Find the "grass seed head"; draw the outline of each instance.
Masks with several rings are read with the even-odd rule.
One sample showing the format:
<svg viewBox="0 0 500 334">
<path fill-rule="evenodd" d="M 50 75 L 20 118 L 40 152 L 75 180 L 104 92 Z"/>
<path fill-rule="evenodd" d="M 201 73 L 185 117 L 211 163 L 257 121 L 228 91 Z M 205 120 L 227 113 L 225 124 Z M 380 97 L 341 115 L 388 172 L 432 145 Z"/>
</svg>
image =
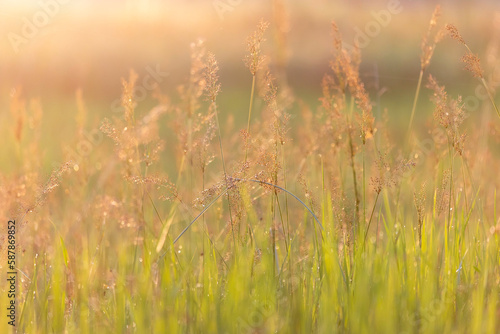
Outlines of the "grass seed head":
<svg viewBox="0 0 500 334">
<path fill-rule="evenodd" d="M 425 203 L 426 199 L 425 192 L 426 183 L 424 182 L 421 186 L 419 190 L 414 192 L 414 202 L 417 212 L 419 227 L 420 227 L 424 219 L 425 211 Z"/>
<path fill-rule="evenodd" d="M 466 116 L 461 96 L 456 99 L 450 99 L 447 94 L 444 86 L 439 86 L 436 80 L 430 75 L 427 87 L 433 90 L 433 95 L 432 99 L 435 105 L 434 117 L 445 130 L 450 143 L 460 156 L 463 154 L 464 145 L 466 136 L 459 133 L 459 128 L 465 119 Z"/>
<path fill-rule="evenodd" d="M 122 96 L 121 103 L 125 110 L 125 120 L 130 127 L 134 121 L 134 112 L 137 105 L 134 96 L 134 91 L 136 82 L 138 78 L 137 74 L 134 70 L 130 70 L 128 80 L 122 79 Z"/>
<path fill-rule="evenodd" d="M 342 39 L 340 35 L 338 27 L 335 21 L 332 21 L 331 26 L 331 31 L 333 42 L 333 49 L 335 53 L 338 53 L 342 51 Z"/>
<path fill-rule="evenodd" d="M 420 247 L 422 243 L 422 229 L 425 213 L 425 203 L 426 199 L 425 194 L 425 189 L 426 183 L 424 182 L 421 186 L 419 191 L 415 191 L 414 194 L 414 204 L 416 208 L 418 220 L 418 234 L 419 240 L 418 240 Z"/>
<path fill-rule="evenodd" d="M 477 78 L 483 78 L 483 70 L 481 66 L 479 57 L 476 55 L 469 52 L 468 51 L 461 59 L 465 64 L 465 69 L 471 72 L 474 77 Z"/>
<path fill-rule="evenodd" d="M 206 71 L 207 67 L 205 61 L 206 52 L 203 40 L 199 39 L 190 45 L 191 51 L 191 60 L 190 73 L 188 81 L 185 85 L 179 87 L 179 91 L 181 98 L 183 101 L 183 105 L 182 109 L 187 113 L 187 117 L 190 118 L 195 114 L 200 107 L 200 99 L 206 88 Z M 215 71 L 211 75 L 216 74 L 216 68 L 210 70 Z M 216 78 L 212 76 L 211 80 L 216 80 Z M 214 62 L 210 65 L 214 66 Z M 213 81 L 212 84 L 217 85 Z M 215 61 L 215 58 L 211 59 Z"/>
<path fill-rule="evenodd" d="M 371 178 L 370 182 L 375 193 L 380 194 L 384 188 L 388 188 L 395 187 L 405 172 L 409 170 L 415 166 L 415 162 L 412 160 L 402 159 L 391 165 L 388 160 L 387 153 L 381 154 L 379 151 L 378 157 L 375 163 L 377 168 L 377 173 L 378 175 Z"/>
<path fill-rule="evenodd" d="M 449 185 L 451 178 L 451 173 L 450 169 L 448 169 L 443 172 L 443 174 L 440 185 L 436 190 L 436 207 L 438 215 L 439 215 L 449 209 L 448 206 L 450 196 L 449 189 Z"/>
<path fill-rule="evenodd" d="M 361 110 L 362 115 L 361 120 L 361 136 L 363 144 L 365 144 L 367 139 L 372 138 L 375 132 L 374 125 L 374 118 L 372 112 L 372 105 L 368 93 L 365 88 L 364 84 L 361 80 L 359 74 L 360 58 L 357 51 L 353 52 L 353 57 L 350 56 L 346 50 L 342 50 L 342 52 L 339 56 L 338 61 L 342 70 L 352 96 L 354 96 L 357 107 Z"/>
<path fill-rule="evenodd" d="M 421 70 L 424 71 L 429 65 L 437 43 L 442 39 L 445 33 L 445 29 L 440 29 L 437 31 L 435 31 L 438 22 L 441 15 L 441 10 L 438 4 L 435 9 L 431 18 L 428 30 L 426 34 L 423 38 L 421 44 L 422 53 L 421 54 Z"/>
<path fill-rule="evenodd" d="M 253 34 L 247 38 L 247 50 L 249 53 L 244 60 L 245 64 L 249 69 L 252 76 L 255 76 L 257 72 L 261 67 L 264 61 L 264 58 L 262 54 L 261 45 L 264 40 L 265 42 L 264 35 L 270 23 L 261 20 Z"/>
<path fill-rule="evenodd" d="M 39 188 L 37 199 L 33 206 L 29 210 L 33 210 L 41 206 L 46 202 L 47 196 L 60 186 L 63 175 L 69 173 L 73 169 L 74 163 L 70 161 L 64 163 L 57 168 L 53 170 L 48 180 L 45 185 Z"/>
<path fill-rule="evenodd" d="M 446 128 L 450 127 L 451 123 L 451 118 L 449 113 L 448 104 L 448 97 L 444 86 L 439 86 L 437 82 L 433 76 L 429 74 L 429 81 L 427 87 L 433 91 L 433 95 L 432 99 L 436 107 L 434 114 L 434 116 L 443 127 Z"/>
<path fill-rule="evenodd" d="M 221 85 L 218 81 L 219 77 L 218 73 L 219 69 L 217 61 L 213 53 L 209 52 L 206 59 L 206 65 L 204 75 L 206 83 L 206 95 L 211 102 L 215 102 L 216 98 L 219 93 L 221 89 Z"/>
<path fill-rule="evenodd" d="M 453 24 L 447 24 L 446 27 L 446 29 L 451 37 L 463 45 L 466 46 L 465 40 L 463 39 L 458 30 Z"/>
<path fill-rule="evenodd" d="M 216 131 L 215 110 L 214 112 L 215 107 L 212 103 L 209 108 L 209 112 L 207 116 L 203 121 L 203 125 L 205 129 L 204 133 L 201 138 L 196 141 L 194 149 L 195 150 L 199 166 L 203 174 L 208 165 L 213 161 L 215 157 L 214 153 L 210 150 L 210 146 L 212 142 L 216 135 Z"/>
</svg>

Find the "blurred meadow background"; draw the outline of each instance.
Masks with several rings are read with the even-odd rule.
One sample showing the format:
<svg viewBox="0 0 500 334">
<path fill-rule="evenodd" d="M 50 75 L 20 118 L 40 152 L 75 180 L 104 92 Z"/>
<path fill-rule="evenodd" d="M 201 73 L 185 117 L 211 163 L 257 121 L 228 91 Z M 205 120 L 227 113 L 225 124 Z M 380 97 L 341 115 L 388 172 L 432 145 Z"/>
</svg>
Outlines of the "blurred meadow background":
<svg viewBox="0 0 500 334">
<path fill-rule="evenodd" d="M 400 12 L 391 15 L 386 26 L 382 26 L 373 14 L 386 10 L 390 1 L 316 1 L 313 5 L 297 1 L 287 1 L 282 9 L 271 1 L 235 1 L 231 3 L 212 1 L 109 1 L 105 2 L 73 0 L 59 3 L 45 15 L 39 15 L 40 27 L 35 26 L 32 36 L 23 37 L 26 19 L 31 22 L 44 10 L 39 3 L 28 1 L 2 1 L 1 74 L 1 101 L 3 110 L 7 110 L 13 89 L 20 88 L 25 99 L 39 98 L 47 110 L 44 115 L 55 118 L 60 131 L 41 138 L 42 142 L 54 140 L 63 143 L 71 131 L 71 120 L 76 112 L 75 93 L 80 88 L 87 105 L 91 106 L 90 121 L 98 122 L 112 109 L 111 105 L 121 94 L 120 78 L 128 76 L 129 69 L 133 69 L 143 78 L 149 67 L 169 74 L 158 83 L 164 91 L 172 91 L 189 76 L 190 44 L 203 38 L 207 48 L 218 57 L 223 94 L 219 98 L 222 120 L 234 117 L 238 129 L 245 124 L 251 80 L 245 80 L 248 72 L 243 62 L 247 47 L 246 40 L 261 18 L 272 23 L 278 17 L 282 22 L 280 27 L 275 24 L 270 28 L 263 47 L 275 66 L 281 61 L 285 64 L 288 83 L 298 97 L 312 105 L 321 95 L 321 80 L 328 67 L 332 52 L 330 24 L 335 19 L 346 42 L 352 46 L 359 31 L 365 33 L 368 24 L 374 22 L 380 28 L 363 40 L 361 76 L 367 87 L 376 97 L 378 116 L 386 107 L 390 109 L 390 120 L 407 122 L 409 110 L 398 110 L 398 103 L 413 97 L 419 71 L 420 44 L 435 2 L 427 1 L 395 1 Z M 494 52 L 496 45 L 489 45 L 498 35 L 499 17 L 494 15 L 498 5 L 493 1 L 443 2 L 443 22 L 454 22 L 464 35 L 470 46 L 486 62 L 489 52 Z M 471 82 L 460 61 L 462 48 L 451 40 L 445 40 L 437 49 L 430 70 L 438 76 L 443 84 L 454 83 L 448 88 L 464 95 L 474 95 L 475 82 Z M 45 145 L 49 159 L 61 161 L 60 153 L 51 145 Z M 416 115 L 422 120 L 429 116 L 432 110 L 422 107 Z M 12 170 L 20 165 L 5 157 L 5 168 Z M 149 92 L 141 102 L 150 107 L 152 98 Z M 47 130 L 52 129 L 56 123 L 43 122 Z M 395 129 L 401 136 L 405 132 Z M 12 37 L 12 32 L 22 38 Z M 422 98 L 424 105 L 429 99 Z"/>
<path fill-rule="evenodd" d="M 18 333 L 171 333 L 368 332 L 393 333 L 500 333 L 500 225 L 497 192 L 500 182 L 500 123 L 495 92 L 500 84 L 500 6 L 498 1 L 395 1 L 201 0 L 25 1 L 0 1 L 0 153 L 1 281 L 5 283 L 8 237 L 7 220 L 17 219 L 16 249 L 18 277 L 17 327 Z M 477 69 L 475 60 L 461 61 L 465 53 L 479 56 L 483 72 Z M 7 303 L 7 286 L 1 283 L 1 310 Z M 11 330 L 2 312 L 0 332 Z M 249 69 L 260 60 L 254 77 Z"/>
</svg>

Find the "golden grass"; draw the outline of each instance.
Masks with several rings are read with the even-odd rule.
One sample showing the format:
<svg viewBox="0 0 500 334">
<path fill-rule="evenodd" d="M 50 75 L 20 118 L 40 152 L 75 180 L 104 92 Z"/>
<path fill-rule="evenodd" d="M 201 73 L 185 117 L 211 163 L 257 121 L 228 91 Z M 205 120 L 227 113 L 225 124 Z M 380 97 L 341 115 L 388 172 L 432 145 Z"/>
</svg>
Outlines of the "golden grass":
<svg viewBox="0 0 500 334">
<path fill-rule="evenodd" d="M 60 151 L 65 161 L 46 175 L 48 161 L 42 141 L 45 128 L 55 130 L 40 100 L 26 98 L 20 89 L 11 90 L 9 116 L 4 126 L 8 144 L 15 153 L 15 171 L 0 173 L 0 218 L 17 221 L 18 329 L 24 332 L 321 332 L 437 332 L 499 332 L 500 240 L 498 211 L 500 120 L 491 118 L 491 105 L 482 100 L 475 114 L 467 113 L 461 96 L 456 97 L 439 83 L 441 74 L 432 67 L 444 30 L 439 28 L 440 7 L 436 8 L 421 44 L 420 73 L 414 97 L 400 100 L 400 109 L 411 111 L 403 126 L 409 130 L 403 141 L 393 134 L 398 130 L 389 121 L 395 111 L 378 118 L 374 111 L 384 105 L 364 80 L 360 48 L 348 50 L 337 23 L 331 25 L 333 49 L 316 105 L 300 99 L 287 76 L 287 15 L 274 15 L 270 24 L 261 21 L 248 40 L 247 55 L 238 59 L 240 66 L 250 69 L 240 79 L 248 81 L 250 100 L 236 101 L 234 110 L 224 110 L 220 101 L 226 94 L 219 67 L 225 66 L 200 38 L 190 44 L 187 76 L 171 90 L 156 83 L 149 91 L 150 100 L 140 101 L 134 92 L 141 84 L 141 75 L 133 70 L 121 82 L 121 113 L 107 112 L 105 119 L 96 118 L 81 89 L 76 91 L 71 118 L 72 136 L 50 141 L 51 149 Z M 496 110 L 491 62 L 482 68 L 478 56 L 472 53 L 455 26 L 446 25 L 450 36 L 466 46 L 465 67 L 480 80 Z M 424 94 L 433 102 L 433 116 L 426 120 L 425 132 L 415 117 Z M 247 119 L 246 124 L 231 125 L 231 117 Z M 0 303 L 6 303 L 6 285 L 1 285 Z M 428 71 L 428 90 L 420 91 Z M 1 241 L 3 255 L 7 244 L 4 232 Z M 6 322 L 1 322 L 0 331 L 10 330 Z M 285 3 L 275 0 L 274 6 L 281 9 Z M 269 51 L 275 42 L 278 52 Z"/>
</svg>

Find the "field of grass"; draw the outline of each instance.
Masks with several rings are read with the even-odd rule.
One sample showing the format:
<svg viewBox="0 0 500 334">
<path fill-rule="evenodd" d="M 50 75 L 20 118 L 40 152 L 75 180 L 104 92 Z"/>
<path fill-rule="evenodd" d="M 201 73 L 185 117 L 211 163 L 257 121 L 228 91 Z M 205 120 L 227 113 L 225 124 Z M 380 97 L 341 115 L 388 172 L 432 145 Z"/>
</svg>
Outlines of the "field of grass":
<svg viewBox="0 0 500 334">
<path fill-rule="evenodd" d="M 465 23 L 457 27 L 444 21 L 440 8 L 426 7 L 420 40 L 403 42 L 422 46 L 411 58 L 412 75 L 397 72 L 406 47 L 399 48 L 375 70 L 366 54 L 377 56 L 377 37 L 366 48 L 352 47 L 335 21 L 328 28 L 328 53 L 316 52 L 310 57 L 324 62 L 302 76 L 309 63 L 298 61 L 308 52 L 289 53 L 294 37 L 290 34 L 287 1 L 274 0 L 272 14 L 262 19 L 249 15 L 253 30 L 237 39 L 247 48 L 244 55 L 228 52 L 220 56 L 210 48 L 220 49 L 225 37 L 184 41 L 190 54 L 169 69 L 147 65 L 131 71 L 122 78 L 101 77 L 121 87 L 121 96 L 112 88 L 104 92 L 72 88 L 72 81 L 98 82 L 100 78 L 83 72 L 46 83 L 52 89 L 65 87 L 70 90 L 32 97 L 44 89 L 42 80 L 9 87 L 1 113 L 0 182 L 1 251 L 0 268 L 0 333 L 500 333 L 500 138 L 500 118 L 495 93 L 500 85 L 500 14 L 488 16 L 488 35 L 473 41 Z M 317 85 L 311 85 L 317 69 L 323 71 Z"/>
</svg>

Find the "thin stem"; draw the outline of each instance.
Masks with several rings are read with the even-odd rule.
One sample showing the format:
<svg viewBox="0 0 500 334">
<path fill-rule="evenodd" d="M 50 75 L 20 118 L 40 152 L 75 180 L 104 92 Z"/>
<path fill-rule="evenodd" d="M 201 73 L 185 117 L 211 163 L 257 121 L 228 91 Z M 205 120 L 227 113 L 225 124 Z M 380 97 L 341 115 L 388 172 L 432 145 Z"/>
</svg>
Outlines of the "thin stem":
<svg viewBox="0 0 500 334">
<path fill-rule="evenodd" d="M 466 212 L 470 211 L 468 209 L 467 192 L 466 184 L 465 167 L 465 163 L 463 158 L 463 156 L 461 160 L 462 162 L 461 167 L 463 180 L 464 184 L 463 189 L 465 205 Z"/>
<path fill-rule="evenodd" d="M 484 77 L 480 76 L 482 77 L 480 78 L 482 83 L 485 88 L 489 98 L 498 116 L 500 117 L 500 112 L 489 89 L 485 80 Z M 474 54 L 473 53 L 467 44 L 464 44 L 466 48 L 470 54 Z"/>
<path fill-rule="evenodd" d="M 285 193 L 285 200 L 286 222 L 286 234 L 285 238 L 286 238 L 287 253 L 283 262 L 283 266 L 285 265 L 285 261 L 288 259 L 290 273 L 294 272 L 292 268 L 291 253 L 291 249 L 290 228 L 289 213 L 288 202 L 288 195 L 289 194 Z M 282 163 L 283 169 L 283 176 L 284 188 L 287 189 L 287 172 L 286 165 L 284 144 L 281 142 Z M 280 215 L 281 213 L 281 206 L 280 208 Z M 279 200 L 278 203 L 279 206 Z"/>
<path fill-rule="evenodd" d="M 448 233 L 450 228 L 452 215 L 451 214 L 452 209 L 451 204 L 452 200 L 453 172 L 453 156 L 452 151 L 450 138 L 448 136 L 449 148 L 450 170 L 450 184 L 449 191 L 448 220 Z"/>
<path fill-rule="evenodd" d="M 254 96 L 256 79 L 256 75 L 254 73 L 252 80 L 252 84 L 250 100 L 249 107 L 248 117 L 247 128 L 247 139 L 245 140 L 249 141 L 248 140 L 250 125 Z M 245 143 L 245 163 L 246 165 L 248 154 L 248 143 Z"/>
<path fill-rule="evenodd" d="M 421 251 L 422 248 L 422 229 L 423 221 L 419 219 L 419 228 L 418 232 L 419 238 L 419 247 Z"/>
<path fill-rule="evenodd" d="M 363 181 L 362 179 L 363 195 L 362 193 L 363 199 L 363 224 L 366 224 L 366 189 L 365 170 L 365 144 L 363 144 L 362 148 L 362 173 Z"/>
<path fill-rule="evenodd" d="M 198 220 L 198 218 L 204 214 L 218 199 L 228 191 L 228 188 L 227 188 L 218 195 L 191 221 L 183 230 L 174 240 L 172 243 L 173 246 L 182 236 L 191 226 L 192 224 Z M 163 256 L 166 252 L 165 253 L 159 258 L 163 257 Z"/>
<path fill-rule="evenodd" d="M 206 224 L 205 217 L 204 213 L 203 216 L 203 225 L 205 234 L 204 237 L 206 236 L 214 250 L 215 250 L 221 259 L 226 268 L 228 268 L 228 266 L 222 255 L 216 247 L 210 236 L 208 232 L 208 228 Z M 202 186 L 203 192 L 205 189 L 205 168 L 203 168 L 202 171 Z M 203 241 L 203 253 L 205 253 L 205 241 Z M 207 260 L 204 256 L 203 261 Z"/>
<path fill-rule="evenodd" d="M 420 92 L 423 77 L 424 69 L 422 68 L 419 75 L 416 92 L 414 98 L 413 105 L 410 118 L 409 124 L 407 132 L 407 138 L 406 143 L 409 147 L 411 137 L 413 121 L 414 121 L 414 117 L 416 109 L 418 99 Z"/>
<path fill-rule="evenodd" d="M 418 100 L 420 93 L 421 86 L 423 78 L 424 70 L 424 68 L 421 68 L 415 94 L 411 113 L 409 124 L 407 131 L 406 144 L 406 149 L 410 150 L 410 143 L 411 137 L 414 118 L 415 113 Z M 397 189 L 396 202 L 395 219 L 397 222 L 399 212 L 400 196 L 402 184 L 402 182 L 398 185 Z"/>
<path fill-rule="evenodd" d="M 283 173 L 283 177 L 284 187 L 286 190 L 287 186 L 287 172 L 286 168 L 285 159 L 284 145 L 283 144 L 281 145 L 282 151 L 282 157 Z M 288 200 L 288 196 L 285 192 L 285 209 L 286 213 L 287 231 L 287 236 L 288 242 L 290 239 L 290 228 L 289 217 Z"/>
<path fill-rule="evenodd" d="M 486 90 L 492 104 L 495 109 L 496 112 L 499 117 L 500 117 L 500 112 L 489 89 L 488 88 L 485 80 L 483 79 L 485 78 L 481 78 L 481 81 Z"/>
<path fill-rule="evenodd" d="M 189 168 L 188 175 L 189 181 L 188 179 L 189 188 L 192 189 L 193 187 L 193 134 L 193 121 L 191 115 L 188 119 L 188 152 L 186 153 L 188 160 L 188 166 Z M 191 197 L 189 194 L 188 200 L 191 201 Z"/>
<path fill-rule="evenodd" d="M 226 169 L 225 162 L 222 145 L 221 134 L 220 125 L 218 117 L 218 111 L 215 99 L 212 101 L 215 112 L 217 126 L 218 132 L 218 138 L 221 157 L 221 158 L 226 186 L 228 189 L 229 187 L 227 173 Z M 227 192 L 227 197 L 228 205 L 230 220 L 231 227 L 233 240 L 234 245 L 236 246 L 236 242 L 234 230 L 232 214 L 230 198 L 229 192 Z"/>
<path fill-rule="evenodd" d="M 348 130 L 350 157 L 350 161 L 352 172 L 354 189 L 355 197 L 355 206 L 356 210 L 355 213 L 356 215 L 354 220 L 354 224 L 356 224 L 356 219 L 359 219 L 359 207 L 360 201 L 358 192 L 357 187 L 357 180 L 355 167 L 354 160 L 354 150 L 351 132 L 351 126 L 349 118 L 347 114 L 346 115 L 346 119 L 348 126 Z M 351 100 L 351 106 L 353 103 L 352 98 Z"/>
<path fill-rule="evenodd" d="M 381 192 L 377 192 L 377 193 L 373 207 L 371 213 L 370 217 L 365 233 L 364 239 L 364 243 L 363 243 L 365 246 L 368 233 L 372 220 L 376 206 L 380 193 Z"/>
<path fill-rule="evenodd" d="M 283 231 L 284 236 L 285 234 L 285 245 L 288 252 L 288 247 L 287 232 L 284 225 L 284 220 L 282 211 L 277 192 L 275 190 L 275 195 L 277 203 L 278 209 L 278 210 L 280 217 L 281 224 Z"/>
</svg>

